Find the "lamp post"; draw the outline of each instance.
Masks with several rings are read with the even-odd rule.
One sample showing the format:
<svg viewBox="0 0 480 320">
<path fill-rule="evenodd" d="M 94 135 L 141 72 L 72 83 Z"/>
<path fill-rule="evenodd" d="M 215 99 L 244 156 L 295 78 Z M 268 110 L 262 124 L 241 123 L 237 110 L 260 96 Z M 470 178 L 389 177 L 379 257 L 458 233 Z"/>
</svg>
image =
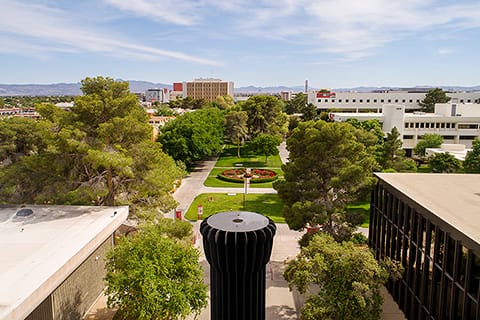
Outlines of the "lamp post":
<svg viewBox="0 0 480 320">
<path fill-rule="evenodd" d="M 246 195 L 248 192 L 248 187 L 251 176 L 252 178 L 251 170 L 250 168 L 246 168 L 246 171 L 243 176 L 244 180 L 244 186 L 243 203 L 243 209 L 246 210 Z"/>
</svg>

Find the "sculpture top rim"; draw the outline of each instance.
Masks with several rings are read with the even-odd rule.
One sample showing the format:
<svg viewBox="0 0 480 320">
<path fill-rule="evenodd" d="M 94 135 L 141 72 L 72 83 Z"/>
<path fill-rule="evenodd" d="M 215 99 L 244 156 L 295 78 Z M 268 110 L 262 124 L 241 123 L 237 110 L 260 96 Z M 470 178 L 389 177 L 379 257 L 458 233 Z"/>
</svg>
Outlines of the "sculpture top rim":
<svg viewBox="0 0 480 320">
<path fill-rule="evenodd" d="M 260 230 L 269 225 L 269 219 L 262 215 L 254 212 L 242 211 L 230 211 L 228 212 L 221 212 L 211 216 L 208 218 L 207 223 L 210 227 L 220 230 L 230 232 L 246 232 Z"/>
</svg>

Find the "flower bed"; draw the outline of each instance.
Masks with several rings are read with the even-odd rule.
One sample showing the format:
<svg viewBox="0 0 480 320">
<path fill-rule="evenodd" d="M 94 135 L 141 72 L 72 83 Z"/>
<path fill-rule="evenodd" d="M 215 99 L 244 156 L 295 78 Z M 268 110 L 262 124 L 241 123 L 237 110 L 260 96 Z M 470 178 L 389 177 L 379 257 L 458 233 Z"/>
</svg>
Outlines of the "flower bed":
<svg viewBox="0 0 480 320">
<path fill-rule="evenodd" d="M 251 169 L 250 172 L 251 177 L 250 180 L 251 183 L 263 183 L 275 181 L 278 177 L 277 173 L 272 170 L 266 169 Z M 226 170 L 216 176 L 218 178 L 224 181 L 239 183 L 244 183 L 244 176 L 247 172 L 245 168 L 239 168 L 237 169 L 232 169 Z"/>
</svg>

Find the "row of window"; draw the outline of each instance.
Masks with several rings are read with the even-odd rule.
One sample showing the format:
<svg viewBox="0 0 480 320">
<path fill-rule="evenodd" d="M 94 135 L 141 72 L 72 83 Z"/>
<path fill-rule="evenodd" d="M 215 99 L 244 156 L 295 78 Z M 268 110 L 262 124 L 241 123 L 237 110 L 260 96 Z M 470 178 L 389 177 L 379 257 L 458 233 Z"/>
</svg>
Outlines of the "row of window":
<svg viewBox="0 0 480 320">
<path fill-rule="evenodd" d="M 385 103 L 386 100 L 388 104 L 393 102 L 392 101 L 395 103 L 399 103 L 401 100 L 401 103 L 407 103 L 406 101 L 408 100 L 405 99 L 380 99 L 380 103 Z M 342 99 L 337 99 L 339 100 L 333 99 L 324 99 L 323 101 L 326 103 L 334 103 L 338 100 L 338 103 L 342 103 Z M 478 100 L 473 100 L 475 104 L 476 103 L 480 103 L 480 99 L 476 99 Z M 409 99 L 408 101 L 411 105 L 414 101 L 413 99 Z M 350 102 L 350 100 L 348 99 L 344 99 L 345 104 Z M 468 103 L 472 103 L 472 99 L 467 99 L 466 102 Z M 359 103 L 363 103 L 365 101 L 362 99 L 358 99 Z M 370 103 L 371 99 L 365 99 L 366 103 Z M 373 99 L 373 103 L 377 103 L 379 99 Z M 465 100 L 461 98 L 460 103 L 465 103 Z M 352 103 L 356 103 L 356 99 L 351 99 Z M 418 104 L 421 100 L 417 99 L 415 101 Z M 320 103 L 322 102 L 322 99 L 320 99 L 316 100 Z"/>
<path fill-rule="evenodd" d="M 457 137 L 460 141 L 463 140 L 473 140 L 479 136 L 473 135 L 469 136 L 461 135 Z M 442 135 L 442 138 L 445 140 L 455 140 L 455 136 L 451 135 Z M 412 135 L 403 135 L 403 140 L 410 140 L 414 139 L 414 136 Z M 421 137 L 418 137 L 418 139 L 421 139 Z"/>
<path fill-rule="evenodd" d="M 473 252 L 472 248 L 467 248 L 460 239 L 455 239 L 440 226 L 436 225 L 422 214 L 399 199 L 378 184 L 372 194 L 369 244 L 374 250 L 377 259 L 388 257 L 401 262 L 405 269 L 402 278 L 398 281 L 390 280 L 387 287 L 394 298 L 408 319 L 480 319 L 479 301 L 480 273 L 480 258 Z"/>
<path fill-rule="evenodd" d="M 405 122 L 404 126 L 406 127 L 404 128 L 435 128 L 440 129 L 438 128 L 445 129 L 443 128 L 450 129 L 455 129 L 456 125 L 456 123 L 451 123 L 435 122 L 437 123 L 428 122 L 422 123 L 424 122 L 418 123 L 420 122 Z M 478 124 L 477 127 L 478 129 Z"/>
</svg>

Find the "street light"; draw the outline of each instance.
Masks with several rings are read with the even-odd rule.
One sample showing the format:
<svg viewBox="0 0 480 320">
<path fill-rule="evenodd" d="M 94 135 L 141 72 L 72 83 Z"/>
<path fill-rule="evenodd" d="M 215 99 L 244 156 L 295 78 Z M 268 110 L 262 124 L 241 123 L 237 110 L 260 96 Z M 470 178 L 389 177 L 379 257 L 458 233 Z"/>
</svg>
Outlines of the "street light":
<svg viewBox="0 0 480 320">
<path fill-rule="evenodd" d="M 243 207 L 245 211 L 246 209 L 246 195 L 248 192 L 248 187 L 251 176 L 252 178 L 251 170 L 250 168 L 246 168 L 246 171 L 243 176 L 244 180 L 244 186 L 243 203 Z"/>
</svg>

